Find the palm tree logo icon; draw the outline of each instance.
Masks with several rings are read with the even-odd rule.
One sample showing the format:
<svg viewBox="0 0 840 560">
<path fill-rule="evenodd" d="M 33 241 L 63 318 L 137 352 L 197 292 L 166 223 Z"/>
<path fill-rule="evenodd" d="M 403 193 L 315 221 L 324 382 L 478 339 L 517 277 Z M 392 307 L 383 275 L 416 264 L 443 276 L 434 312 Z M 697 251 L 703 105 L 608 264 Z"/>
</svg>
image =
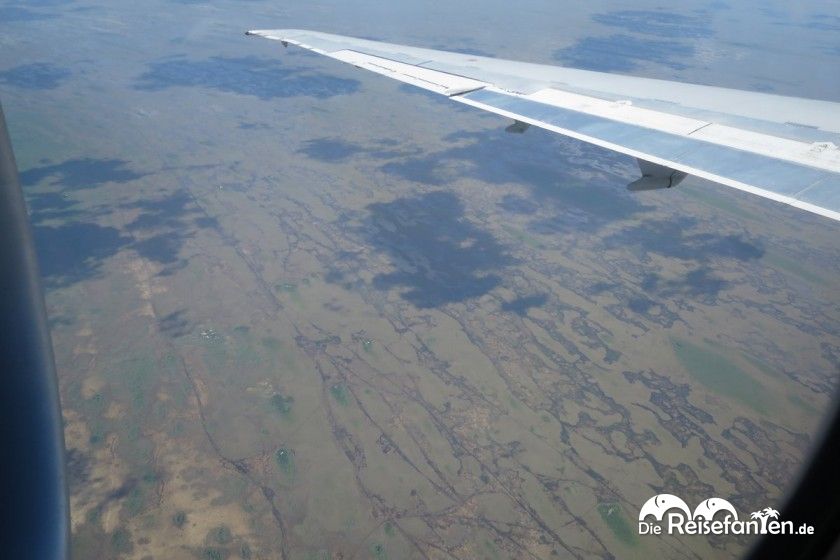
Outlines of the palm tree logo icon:
<svg viewBox="0 0 840 560">
<path fill-rule="evenodd" d="M 756 519 L 760 520 L 761 524 L 760 533 L 765 535 L 766 531 L 768 519 L 777 519 L 779 516 L 779 512 L 771 507 L 767 507 L 762 510 L 752 512 L 750 515 L 750 519 Z"/>
</svg>

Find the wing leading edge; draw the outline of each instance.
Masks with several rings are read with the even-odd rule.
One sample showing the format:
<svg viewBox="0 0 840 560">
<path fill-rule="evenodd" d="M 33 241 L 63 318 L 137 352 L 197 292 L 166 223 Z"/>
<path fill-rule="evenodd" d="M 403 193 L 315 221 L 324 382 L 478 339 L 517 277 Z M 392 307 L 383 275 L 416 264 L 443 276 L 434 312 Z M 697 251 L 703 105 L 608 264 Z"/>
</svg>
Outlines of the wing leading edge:
<svg viewBox="0 0 840 560">
<path fill-rule="evenodd" d="M 840 104 L 751 92 L 510 61 L 386 43 L 303 30 L 255 30 L 247 33 L 292 44 L 355 66 L 437 93 L 459 102 L 513 119 L 512 132 L 522 132 L 530 124 L 638 158 L 642 177 L 628 186 L 632 190 L 672 187 L 691 174 L 840 221 Z"/>
</svg>

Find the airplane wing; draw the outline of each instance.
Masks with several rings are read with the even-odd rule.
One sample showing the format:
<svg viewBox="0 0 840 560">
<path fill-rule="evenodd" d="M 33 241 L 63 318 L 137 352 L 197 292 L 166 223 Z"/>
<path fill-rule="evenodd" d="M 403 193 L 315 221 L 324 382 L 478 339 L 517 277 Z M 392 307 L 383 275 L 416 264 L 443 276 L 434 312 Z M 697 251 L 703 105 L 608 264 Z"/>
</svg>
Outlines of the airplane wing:
<svg viewBox="0 0 840 560">
<path fill-rule="evenodd" d="M 798 98 L 520 62 L 387 43 L 303 30 L 251 30 L 246 33 L 295 45 L 335 59 L 448 97 L 452 100 L 515 119 L 508 131 L 520 132 L 533 125 L 631 156 L 638 160 L 642 177 L 628 186 L 632 191 L 672 187 L 688 173 L 840 221 L 840 103 Z"/>
</svg>

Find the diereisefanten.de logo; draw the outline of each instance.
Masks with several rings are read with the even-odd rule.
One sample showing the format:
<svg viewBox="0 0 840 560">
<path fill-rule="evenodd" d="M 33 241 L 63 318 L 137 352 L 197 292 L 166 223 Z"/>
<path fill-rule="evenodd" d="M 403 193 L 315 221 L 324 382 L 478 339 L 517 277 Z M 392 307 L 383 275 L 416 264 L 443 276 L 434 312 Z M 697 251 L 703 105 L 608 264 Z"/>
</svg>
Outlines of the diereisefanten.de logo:
<svg viewBox="0 0 840 560">
<path fill-rule="evenodd" d="M 650 498 L 640 509 L 638 530 L 640 535 L 758 535 L 769 534 L 792 535 L 813 535 L 814 526 L 804 523 L 795 528 L 792 521 L 779 520 L 779 511 L 769 507 L 750 513 L 749 519 L 740 519 L 736 510 L 730 502 L 722 498 L 714 497 L 702 501 L 692 511 L 684 500 L 672 494 L 659 494 Z"/>
</svg>

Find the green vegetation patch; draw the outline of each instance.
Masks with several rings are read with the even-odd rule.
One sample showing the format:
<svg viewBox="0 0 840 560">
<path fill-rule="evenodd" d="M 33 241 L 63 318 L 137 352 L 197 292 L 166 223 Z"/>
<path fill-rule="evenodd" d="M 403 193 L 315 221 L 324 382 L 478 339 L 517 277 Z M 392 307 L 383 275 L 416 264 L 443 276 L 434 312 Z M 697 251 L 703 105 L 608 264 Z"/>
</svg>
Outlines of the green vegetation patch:
<svg viewBox="0 0 840 560">
<path fill-rule="evenodd" d="M 131 553 L 134 547 L 130 531 L 127 528 L 121 527 L 114 531 L 114 532 L 111 536 L 111 545 L 114 551 L 123 554 Z"/>
<path fill-rule="evenodd" d="M 142 475 L 141 480 L 146 484 L 157 484 L 160 479 L 161 479 L 161 475 L 157 472 L 151 469 L 146 469 Z"/>
<path fill-rule="evenodd" d="M 276 393 L 271 397 L 270 401 L 273 408 L 284 417 L 288 417 L 290 414 L 292 409 L 293 397 L 284 395 L 280 393 Z"/>
<path fill-rule="evenodd" d="M 615 503 L 600 503 L 597 507 L 599 513 L 604 522 L 607 524 L 617 539 L 625 544 L 633 546 L 637 544 L 637 537 L 633 528 L 626 518 L 619 504 Z"/>
<path fill-rule="evenodd" d="M 499 551 L 495 543 L 489 540 L 484 540 L 484 546 L 491 558 L 496 559 L 501 558 Z"/>
<path fill-rule="evenodd" d="M 124 503 L 126 510 L 131 518 L 139 514 L 145 508 L 145 499 L 146 499 L 144 490 L 141 484 L 134 484 L 131 488 L 126 497 Z"/>
<path fill-rule="evenodd" d="M 186 512 L 182 511 L 178 511 L 173 515 L 172 520 L 173 525 L 179 529 L 183 528 L 187 521 L 187 516 Z"/>
<path fill-rule="evenodd" d="M 230 529 L 225 525 L 221 525 L 214 528 L 210 531 L 210 539 L 214 542 L 220 545 L 224 545 L 228 544 L 232 541 L 233 537 Z"/>
<path fill-rule="evenodd" d="M 807 413 L 813 415 L 817 415 L 822 413 L 810 403 L 804 399 L 797 395 L 792 394 L 788 396 L 788 400 L 803 411 Z"/>
<path fill-rule="evenodd" d="M 396 532 L 394 526 L 391 522 L 386 522 L 384 525 L 384 530 L 385 534 L 389 537 L 391 537 L 395 536 Z"/>
<path fill-rule="evenodd" d="M 772 400 L 768 392 L 764 387 L 735 364 L 724 356 L 715 352 L 709 348 L 697 345 L 682 339 L 672 338 L 672 347 L 680 362 L 690 375 L 697 381 L 713 392 L 730 398 L 737 401 L 762 414 L 767 414 L 771 408 L 770 404 Z"/>
<path fill-rule="evenodd" d="M 380 543 L 374 543 L 371 547 L 371 552 L 373 557 L 377 560 L 386 560 L 388 556 L 387 555 L 386 550 L 384 544 Z"/>
<path fill-rule="evenodd" d="M 226 549 L 222 549 L 213 547 L 205 548 L 202 557 L 205 560 L 225 560 L 229 557 L 229 553 Z"/>
<path fill-rule="evenodd" d="M 107 433 L 103 426 L 97 424 L 90 427 L 91 434 L 89 438 L 89 443 L 92 445 L 97 445 L 103 442 Z"/>
<path fill-rule="evenodd" d="M 330 388 L 330 392 L 333 397 L 339 404 L 343 406 L 347 406 L 349 402 L 348 392 L 346 386 L 342 383 L 335 383 Z"/>
<path fill-rule="evenodd" d="M 294 460 L 294 451 L 285 447 L 280 447 L 275 454 L 275 459 L 281 471 L 288 476 L 293 476 L 295 471 Z"/>
<path fill-rule="evenodd" d="M 86 515 L 86 522 L 90 524 L 95 525 L 99 524 L 102 514 L 102 505 L 93 508 L 88 511 Z"/>
</svg>

